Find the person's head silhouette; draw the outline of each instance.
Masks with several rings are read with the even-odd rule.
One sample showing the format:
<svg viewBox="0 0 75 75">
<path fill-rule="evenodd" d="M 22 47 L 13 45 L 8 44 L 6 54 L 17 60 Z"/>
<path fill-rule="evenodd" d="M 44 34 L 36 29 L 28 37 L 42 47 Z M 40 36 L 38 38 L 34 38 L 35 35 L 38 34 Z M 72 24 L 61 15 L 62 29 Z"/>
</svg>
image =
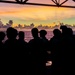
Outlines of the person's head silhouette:
<svg viewBox="0 0 75 75">
<path fill-rule="evenodd" d="M 60 36 L 61 35 L 61 31 L 58 29 L 54 29 L 53 32 L 54 36 Z"/>
<path fill-rule="evenodd" d="M 33 37 L 36 38 L 38 37 L 38 29 L 37 28 L 33 28 L 31 31 Z"/>
<path fill-rule="evenodd" d="M 68 26 L 63 25 L 61 26 L 60 27 L 61 31 L 62 29 L 62 34 L 65 34 L 67 27 Z"/>
<path fill-rule="evenodd" d="M 16 39 L 17 34 L 18 34 L 17 30 L 11 27 L 9 27 L 6 32 L 7 34 L 8 39 Z"/>
<path fill-rule="evenodd" d="M 19 31 L 19 35 L 18 33 L 19 39 L 24 40 L 24 38 L 25 36 L 23 31 Z"/>
<path fill-rule="evenodd" d="M 71 28 L 67 28 L 66 32 L 68 32 L 66 34 L 70 36 L 73 35 L 73 30 Z"/>
<path fill-rule="evenodd" d="M 39 34 L 40 32 L 40 37 L 44 38 L 46 36 L 47 32 L 46 30 L 40 30 Z"/>
</svg>

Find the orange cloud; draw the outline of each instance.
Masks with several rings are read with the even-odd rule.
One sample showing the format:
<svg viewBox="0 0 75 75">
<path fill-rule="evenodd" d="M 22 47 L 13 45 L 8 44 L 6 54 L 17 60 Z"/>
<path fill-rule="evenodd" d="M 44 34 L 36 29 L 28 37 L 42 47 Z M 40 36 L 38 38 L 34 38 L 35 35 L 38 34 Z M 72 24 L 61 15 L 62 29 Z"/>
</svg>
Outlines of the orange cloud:
<svg viewBox="0 0 75 75">
<path fill-rule="evenodd" d="M 23 20 L 29 20 L 27 21 L 33 20 L 34 22 L 37 21 L 43 21 L 50 20 L 48 21 L 53 20 L 60 20 L 69 18 L 74 17 L 75 17 L 75 13 L 74 15 L 75 10 L 74 9 L 66 8 L 51 7 L 47 7 L 37 6 L 30 6 L 24 5 L 26 6 L 21 5 L 23 6 L 13 5 L 16 7 L 10 7 L 10 6 L 6 8 L 4 7 L 0 7 L 0 11 L 1 9 L 0 13 L 0 17 L 3 17 L 1 16 L 5 17 L 9 17 L 13 18 L 11 17 L 17 18 Z M 49 23 L 46 24 L 51 25 Z"/>
</svg>

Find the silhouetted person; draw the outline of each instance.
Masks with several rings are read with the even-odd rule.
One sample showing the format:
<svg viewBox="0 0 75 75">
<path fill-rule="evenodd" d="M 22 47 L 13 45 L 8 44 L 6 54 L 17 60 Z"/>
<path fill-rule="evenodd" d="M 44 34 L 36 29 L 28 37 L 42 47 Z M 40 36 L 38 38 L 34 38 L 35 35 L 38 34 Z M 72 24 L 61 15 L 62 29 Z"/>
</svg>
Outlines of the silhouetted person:
<svg viewBox="0 0 75 75">
<path fill-rule="evenodd" d="M 26 41 L 24 40 L 25 36 L 24 32 L 23 31 L 19 31 L 18 36 L 19 37 L 18 42 L 19 54 L 20 65 L 19 65 L 21 69 L 22 73 L 20 74 L 27 74 L 28 62 L 29 58 L 28 45 Z"/>
<path fill-rule="evenodd" d="M 48 39 L 46 38 L 47 32 L 46 30 L 40 30 L 39 34 L 40 32 L 40 38 L 44 40 L 42 41 L 48 42 Z"/>
<path fill-rule="evenodd" d="M 4 42 L 1 41 L 3 41 L 5 37 L 5 33 L 1 31 L 0 32 L 0 54 L 1 60 L 4 60 L 3 56 L 4 58 Z"/>
<path fill-rule="evenodd" d="M 62 68 L 62 72 L 64 75 L 66 71 L 66 73 L 70 72 L 68 73 L 73 73 L 73 69 L 71 72 L 72 67 L 73 68 L 75 61 L 74 63 L 74 59 L 75 55 L 74 57 L 75 53 L 74 55 L 75 45 L 75 40 L 73 36 L 73 32 L 71 28 L 65 28 L 67 29 L 63 29 L 64 33 L 63 37 L 62 35 L 61 46 L 60 45 L 61 48 L 60 49 L 62 53 L 61 54 L 61 64 Z M 70 67 L 68 69 L 67 65 L 68 66 Z M 69 64 L 70 65 L 68 65 L 68 64 Z"/>
<path fill-rule="evenodd" d="M 17 30 L 11 27 L 10 27 L 6 30 L 7 38 L 8 38 L 5 42 L 5 51 L 6 55 L 5 53 L 6 63 L 6 67 L 7 71 L 5 72 L 9 73 L 8 71 L 12 72 L 11 73 L 14 72 L 12 73 L 17 73 L 18 67 L 19 67 L 18 64 L 19 66 L 18 61 L 18 43 L 16 38 L 18 33 Z M 7 68 L 8 66 L 8 70 Z M 16 69 L 17 69 L 17 70 L 16 71 Z"/>
<path fill-rule="evenodd" d="M 46 38 L 47 32 L 46 30 L 40 30 L 39 33 L 40 33 L 40 37 L 43 41 L 45 46 L 46 52 L 48 49 L 48 39 Z"/>
<path fill-rule="evenodd" d="M 47 31 L 45 30 L 40 30 L 39 32 L 40 34 L 40 38 L 43 40 L 44 44 L 44 49 L 48 52 L 49 52 L 48 43 L 49 43 L 47 37 L 46 39 Z"/>
<path fill-rule="evenodd" d="M 8 39 L 5 41 L 5 44 L 8 49 L 14 48 L 14 50 L 17 46 L 16 47 L 17 43 L 16 45 L 17 41 L 17 39 L 16 38 L 18 33 L 17 30 L 11 27 L 9 27 L 6 32 L 7 36 Z"/>
<path fill-rule="evenodd" d="M 37 28 L 33 28 L 31 31 L 33 37 L 34 38 L 30 40 L 29 43 L 30 52 L 31 62 L 31 66 L 30 64 L 31 68 L 31 70 L 30 68 L 31 72 L 30 75 L 32 73 L 34 75 L 44 75 L 45 73 L 45 62 L 46 58 L 45 60 L 46 55 L 45 54 L 46 52 L 43 47 L 44 47 L 43 44 L 42 38 L 41 40 L 38 36 L 38 29 Z"/>
<path fill-rule="evenodd" d="M 51 71 L 52 75 L 56 75 L 54 74 L 60 75 L 59 72 L 60 74 L 60 69 L 59 71 L 60 65 L 60 49 L 59 49 L 61 37 L 61 31 L 58 29 L 54 29 L 53 32 L 54 36 L 50 39 L 49 43 L 50 51 L 51 49 L 51 54 L 52 66 L 51 65 L 52 69 L 51 67 L 52 70 Z"/>
<path fill-rule="evenodd" d="M 43 47 L 47 53 L 46 56 L 46 62 L 49 61 L 50 61 L 50 56 L 51 58 L 50 54 L 51 52 L 49 48 L 49 42 L 47 38 L 46 39 L 47 31 L 45 30 L 40 30 L 39 33 L 40 33 L 40 37 L 43 41 L 44 45 L 44 47 Z M 46 74 L 50 75 L 48 74 L 50 74 L 50 67 L 48 67 L 50 66 L 46 67 Z"/>
<path fill-rule="evenodd" d="M 25 35 L 23 31 L 19 31 L 18 36 L 19 37 L 18 40 L 19 45 L 23 50 L 24 52 L 27 45 L 27 42 L 25 40 Z"/>
<path fill-rule="evenodd" d="M 54 49 L 51 50 L 56 49 L 54 48 L 58 46 L 56 45 L 60 42 L 61 36 L 61 31 L 58 29 L 54 29 L 53 32 L 54 36 L 50 39 L 49 44 L 52 46 L 50 47 Z"/>
<path fill-rule="evenodd" d="M 3 41 L 5 37 L 5 33 L 1 31 L 0 32 L 0 65 L 1 73 L 5 72 L 4 71 L 4 67 L 5 69 L 4 64 L 4 43 L 1 41 Z"/>
<path fill-rule="evenodd" d="M 67 26 L 63 25 L 61 26 L 60 27 L 61 31 L 62 29 L 62 36 L 65 36 L 66 34 L 66 32 Z"/>
<path fill-rule="evenodd" d="M 0 52 L 1 58 L 3 56 L 4 46 L 4 42 L 3 41 L 5 37 L 5 33 L 1 31 L 0 32 Z"/>
<path fill-rule="evenodd" d="M 25 33 L 23 31 L 19 31 L 18 35 L 19 39 L 18 37 L 18 41 L 20 45 L 21 46 L 26 47 L 24 46 L 26 45 L 27 47 L 27 42 L 25 40 Z M 23 48 L 23 49 L 24 49 L 25 48 Z M 21 47 L 21 48 L 22 48 L 22 47 Z"/>
<path fill-rule="evenodd" d="M 5 37 L 5 33 L 1 31 L 0 34 L 0 50 L 3 46 L 3 42 L 1 41 L 3 41 Z"/>
</svg>

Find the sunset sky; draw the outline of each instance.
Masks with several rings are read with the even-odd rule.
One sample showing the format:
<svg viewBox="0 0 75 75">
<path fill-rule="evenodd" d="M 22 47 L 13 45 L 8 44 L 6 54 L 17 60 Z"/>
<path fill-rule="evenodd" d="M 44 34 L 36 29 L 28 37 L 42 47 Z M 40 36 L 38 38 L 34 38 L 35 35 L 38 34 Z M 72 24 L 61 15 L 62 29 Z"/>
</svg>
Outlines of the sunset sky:
<svg viewBox="0 0 75 75">
<path fill-rule="evenodd" d="M 56 7 L 44 6 L 40 6 L 26 5 L 14 4 L 0 3 L 0 17 L 1 21 L 5 24 L 10 20 L 13 20 L 14 24 L 13 25 L 21 24 L 25 24 L 28 25 L 32 23 L 34 23 L 36 25 L 42 24 L 43 25 L 53 25 L 53 22 L 55 24 L 56 23 L 57 25 L 58 22 L 62 22 L 66 24 L 71 24 L 71 25 L 75 24 L 75 8 L 66 8 L 58 7 L 60 8 Z M 27 2 L 38 3 L 51 4 L 55 4 L 50 0 L 30 0 Z M 70 0 L 63 5 L 66 5 L 75 6 L 75 2 L 74 2 L 71 0 Z M 65 0 L 61 0 L 62 2 Z M 12 0 L 14 1 L 16 0 Z"/>
</svg>

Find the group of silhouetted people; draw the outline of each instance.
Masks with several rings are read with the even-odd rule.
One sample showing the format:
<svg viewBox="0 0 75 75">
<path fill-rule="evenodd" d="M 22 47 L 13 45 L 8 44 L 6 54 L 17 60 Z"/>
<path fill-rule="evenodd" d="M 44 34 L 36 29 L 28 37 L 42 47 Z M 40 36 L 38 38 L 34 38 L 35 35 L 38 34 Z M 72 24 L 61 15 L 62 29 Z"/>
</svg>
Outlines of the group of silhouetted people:
<svg viewBox="0 0 75 75">
<path fill-rule="evenodd" d="M 26 42 L 24 38 L 25 38 L 25 35 L 23 31 L 18 31 L 14 28 L 11 27 L 7 28 L 6 32 L 4 32 L 0 31 L 0 51 L 1 61 L 0 59 L 1 63 L 1 70 L 4 75 L 4 73 L 7 74 L 12 74 L 29 75 L 47 75 L 47 72 L 46 63 L 48 60 L 52 61 L 52 65 L 50 67 L 50 75 L 65 75 L 66 70 L 67 68 L 69 72 L 71 70 L 69 69 L 70 68 L 72 68 L 74 64 L 73 63 L 75 62 L 73 61 L 74 59 L 75 40 L 75 35 L 73 35 L 73 31 L 72 29 L 67 27 L 68 26 L 61 26 L 60 29 L 54 29 L 53 32 L 54 35 L 53 36 L 50 40 L 46 38 L 47 31 L 45 30 L 40 30 L 40 31 L 36 28 L 31 29 L 31 33 L 33 37 L 33 39 L 32 39 L 28 42 Z M 7 41 L 6 39 L 3 43 L 3 41 L 5 37 L 6 35 L 7 37 Z M 68 69 L 68 67 L 66 66 L 70 66 L 69 67 Z"/>
</svg>

